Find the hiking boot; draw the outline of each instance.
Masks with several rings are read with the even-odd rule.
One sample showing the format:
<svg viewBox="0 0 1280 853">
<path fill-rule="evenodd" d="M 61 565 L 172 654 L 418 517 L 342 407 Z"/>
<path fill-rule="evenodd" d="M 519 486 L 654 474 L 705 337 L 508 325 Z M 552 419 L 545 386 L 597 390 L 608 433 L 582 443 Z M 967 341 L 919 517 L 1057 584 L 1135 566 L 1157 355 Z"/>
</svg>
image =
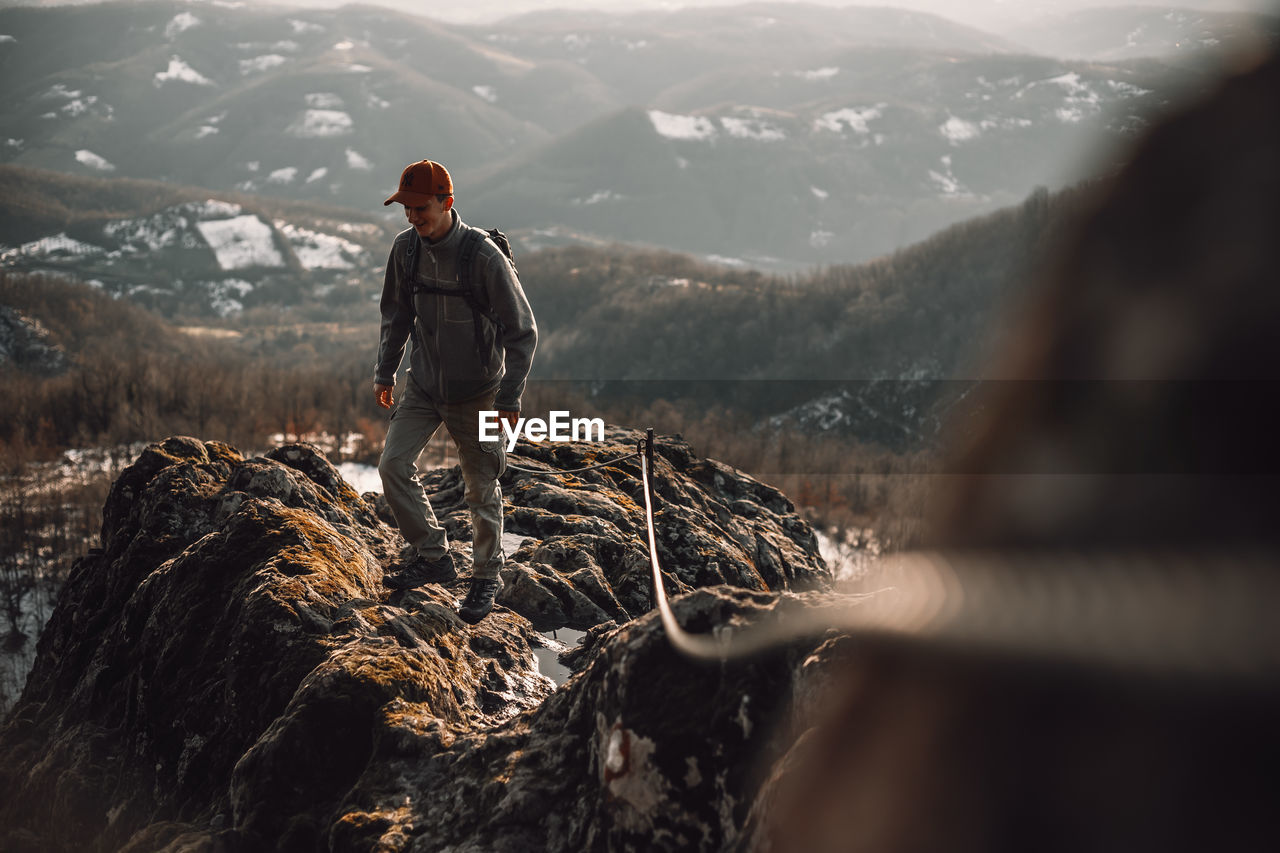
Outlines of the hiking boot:
<svg viewBox="0 0 1280 853">
<path fill-rule="evenodd" d="M 419 554 L 404 565 L 400 571 L 384 576 L 384 583 L 388 588 L 400 590 L 416 588 L 428 583 L 447 583 L 457 578 L 457 574 L 451 552 L 446 552 L 443 556 L 431 561 Z"/>
<path fill-rule="evenodd" d="M 474 625 L 482 620 L 493 608 L 496 595 L 503 587 L 502 581 L 498 578 L 487 579 L 473 579 L 466 597 L 458 610 L 459 617 L 468 624 Z"/>
</svg>

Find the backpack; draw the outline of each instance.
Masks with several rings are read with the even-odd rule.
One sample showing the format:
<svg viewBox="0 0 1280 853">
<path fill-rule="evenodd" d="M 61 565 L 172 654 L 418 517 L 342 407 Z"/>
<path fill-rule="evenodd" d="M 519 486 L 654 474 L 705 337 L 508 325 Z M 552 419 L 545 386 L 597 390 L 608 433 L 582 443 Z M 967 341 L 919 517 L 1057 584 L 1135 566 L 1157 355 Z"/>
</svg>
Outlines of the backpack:
<svg viewBox="0 0 1280 853">
<path fill-rule="evenodd" d="M 415 294 L 420 292 L 444 295 L 463 299 L 472 310 L 476 355 L 483 360 L 483 330 L 480 317 L 484 317 L 494 324 L 500 335 L 504 326 L 487 304 L 487 298 L 482 289 L 475 287 L 472 280 L 473 267 L 481 243 L 486 237 L 494 243 L 512 264 L 514 270 L 514 259 L 509 240 L 505 234 L 496 228 L 481 231 L 469 228 L 461 237 L 458 265 L 460 287 L 455 289 L 428 286 L 419 283 L 415 273 L 413 288 Z M 406 265 L 408 269 L 416 271 L 415 252 L 422 239 L 410 239 L 408 247 Z"/>
</svg>

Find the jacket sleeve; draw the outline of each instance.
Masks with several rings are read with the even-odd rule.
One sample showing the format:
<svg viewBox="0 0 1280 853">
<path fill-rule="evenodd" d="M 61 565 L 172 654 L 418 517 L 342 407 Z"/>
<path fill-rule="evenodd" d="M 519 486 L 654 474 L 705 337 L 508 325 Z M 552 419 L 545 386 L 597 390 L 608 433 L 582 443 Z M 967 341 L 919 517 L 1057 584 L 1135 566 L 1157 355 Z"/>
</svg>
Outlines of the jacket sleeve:
<svg viewBox="0 0 1280 853">
<path fill-rule="evenodd" d="M 407 341 L 411 331 L 414 317 L 411 297 L 402 285 L 404 275 L 396 251 L 398 240 L 393 243 L 384 278 L 384 286 L 380 302 L 381 320 L 380 338 L 374 377 L 376 383 L 390 386 L 395 384 L 395 376 L 404 355 Z"/>
<path fill-rule="evenodd" d="M 505 356 L 505 371 L 498 390 L 494 406 L 500 410 L 519 411 L 522 397 L 531 367 L 537 342 L 537 328 L 533 313 L 514 268 L 502 252 L 495 247 L 487 254 L 484 279 L 487 288 L 490 308 L 502 324 Z"/>
</svg>

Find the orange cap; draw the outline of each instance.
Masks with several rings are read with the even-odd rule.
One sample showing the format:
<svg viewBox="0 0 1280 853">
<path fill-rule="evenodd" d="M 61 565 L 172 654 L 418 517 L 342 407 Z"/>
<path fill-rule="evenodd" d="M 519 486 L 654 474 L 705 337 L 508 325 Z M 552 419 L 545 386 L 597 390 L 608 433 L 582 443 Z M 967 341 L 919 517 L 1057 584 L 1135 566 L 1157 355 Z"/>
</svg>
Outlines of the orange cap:
<svg viewBox="0 0 1280 853">
<path fill-rule="evenodd" d="M 407 166 L 402 172 L 398 190 L 384 201 L 384 206 L 397 202 L 413 207 L 425 205 L 433 196 L 440 194 L 453 195 L 453 187 L 450 175 L 442 164 L 425 159 Z"/>
</svg>

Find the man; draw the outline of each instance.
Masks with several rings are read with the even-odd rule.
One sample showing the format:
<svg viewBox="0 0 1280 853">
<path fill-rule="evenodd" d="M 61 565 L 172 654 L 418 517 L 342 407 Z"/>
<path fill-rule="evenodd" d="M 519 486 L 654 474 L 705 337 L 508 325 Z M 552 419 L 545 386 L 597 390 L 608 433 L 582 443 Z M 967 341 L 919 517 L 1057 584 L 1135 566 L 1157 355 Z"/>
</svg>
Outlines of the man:
<svg viewBox="0 0 1280 853">
<path fill-rule="evenodd" d="M 454 208 L 452 179 L 443 165 L 424 159 L 403 169 L 398 190 L 383 204 L 401 203 L 410 227 L 396 236 L 387 264 L 381 306 L 382 321 L 374 390 L 378 405 L 389 409 L 395 404 L 379 469 L 388 503 L 414 555 L 400 571 L 384 579 L 389 588 L 406 589 L 453 580 L 457 576 L 445 531 L 437 520 L 418 477 L 416 459 L 442 423 L 457 445 L 473 532 L 472 581 L 458 615 L 472 625 L 488 614 L 501 587 L 503 508 L 498 478 L 506 466 L 501 442 L 479 441 L 479 412 L 496 409 L 514 427 L 538 335 L 533 315 L 511 262 L 483 231 L 465 225 Z M 394 377 L 411 338 L 409 377 L 397 405 L 393 395 Z M 464 251 L 469 257 L 469 283 L 460 273 Z"/>
</svg>

